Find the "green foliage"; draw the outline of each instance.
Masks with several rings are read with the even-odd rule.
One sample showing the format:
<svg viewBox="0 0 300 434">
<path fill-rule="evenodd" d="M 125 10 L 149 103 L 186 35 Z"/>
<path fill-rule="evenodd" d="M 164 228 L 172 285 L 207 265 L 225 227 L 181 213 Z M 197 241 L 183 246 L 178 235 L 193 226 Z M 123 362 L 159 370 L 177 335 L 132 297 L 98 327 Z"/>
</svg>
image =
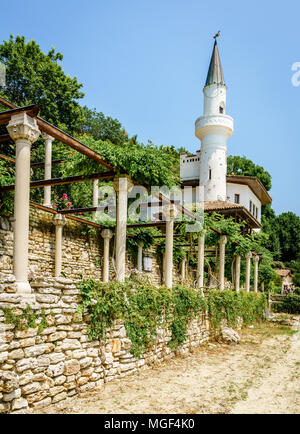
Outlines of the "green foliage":
<svg viewBox="0 0 300 434">
<path fill-rule="evenodd" d="M 185 252 L 180 245 L 180 242 L 174 238 L 173 243 L 173 263 L 177 265 L 179 265 L 184 258 L 185 254 Z M 156 252 L 160 257 L 165 251 L 165 247 L 166 241 L 165 239 L 161 239 L 161 240 L 157 246 L 156 251 Z"/>
<path fill-rule="evenodd" d="M 0 48 L 0 60 L 6 67 L 6 86 L 2 95 L 18 106 L 23 106 L 29 104 L 37 104 L 40 108 L 40 113 L 46 120 L 59 126 L 65 126 L 69 132 L 77 130 L 78 123 L 82 121 L 84 117 L 83 109 L 78 104 L 77 100 L 84 97 L 84 93 L 79 91 L 83 84 L 78 83 L 77 79 L 65 74 L 58 62 L 63 60 L 63 55 L 60 53 L 56 53 L 53 47 L 46 55 L 42 52 L 38 44 L 33 40 L 26 43 L 24 36 L 16 36 L 15 38 L 11 35 L 9 41 L 4 41 Z"/>
<path fill-rule="evenodd" d="M 3 311 L 5 320 L 5 324 L 15 324 L 15 330 L 25 330 L 29 328 L 34 328 L 38 327 L 38 333 L 42 333 L 43 330 L 49 326 L 46 315 L 44 310 L 41 311 L 41 313 L 35 313 L 30 306 L 26 306 L 26 308 L 21 312 L 15 308 L 11 309 L 7 308 L 3 308 Z"/>
<path fill-rule="evenodd" d="M 208 309 L 210 321 L 215 331 L 219 329 L 224 318 L 231 325 L 237 325 L 238 315 L 243 318 L 245 325 L 263 319 L 266 300 L 264 294 L 244 293 L 236 293 L 229 291 L 210 291 L 207 300 L 200 292 L 192 288 L 180 285 L 175 285 L 172 290 L 165 287 L 156 287 L 146 282 L 128 280 L 124 283 L 110 282 L 106 284 L 90 279 L 82 282 L 80 288 L 81 300 L 79 310 L 84 313 L 88 326 L 89 337 L 94 340 L 106 339 L 106 330 L 113 325 L 113 321 L 123 319 L 128 338 L 132 341 L 131 352 L 135 357 L 140 357 L 155 341 L 158 329 L 164 329 L 168 328 L 171 332 L 171 339 L 169 345 L 173 350 L 181 345 L 187 338 L 187 327 L 193 319 L 202 315 Z"/>
<path fill-rule="evenodd" d="M 292 314 L 300 314 L 300 295 L 290 294 L 285 297 L 281 303 L 276 304 L 272 305 L 274 306 L 273 308 L 274 312 L 282 312 Z"/>
<path fill-rule="evenodd" d="M 130 140 L 127 133 L 118 120 L 105 115 L 101 112 L 97 112 L 96 109 L 91 110 L 85 106 L 83 108 L 85 117 L 84 121 L 81 127 L 81 133 L 86 134 L 92 136 L 96 140 L 109 141 L 116 145 L 122 145 Z"/>
<path fill-rule="evenodd" d="M 293 279 L 293 284 L 294 282 L 295 286 L 300 287 L 300 259 L 293 261 L 291 261 L 290 266 L 292 271 Z"/>
<path fill-rule="evenodd" d="M 143 242 L 143 249 L 144 251 L 148 249 L 154 245 L 155 241 L 154 236 L 159 235 L 159 231 L 155 228 L 149 227 L 151 228 L 145 228 L 141 227 L 136 229 L 132 228 L 127 230 L 127 234 L 135 235 L 132 237 L 127 237 L 126 242 L 127 246 L 127 250 L 130 254 L 133 259 L 136 260 L 137 256 L 138 249 L 139 243 Z"/>
<path fill-rule="evenodd" d="M 281 260 L 285 262 L 295 260 L 300 257 L 300 217 L 292 212 L 285 212 L 278 216 L 278 234 L 280 242 L 281 250 Z"/>
<path fill-rule="evenodd" d="M 247 293 L 242 291 L 238 293 L 231 291 L 225 291 L 211 290 L 208 294 L 208 312 L 210 324 L 217 334 L 221 326 L 223 321 L 226 320 L 228 325 L 232 327 L 237 327 L 239 317 L 243 318 L 243 325 L 247 325 L 252 324 L 258 321 L 263 321 L 266 304 L 266 297 L 264 294 L 256 293 Z"/>
<path fill-rule="evenodd" d="M 271 175 L 261 166 L 257 165 L 250 160 L 245 157 L 235 156 L 229 156 L 227 160 L 227 173 L 230 174 L 240 175 L 247 176 L 254 176 L 258 178 L 263 184 L 267 190 L 270 190 L 272 186 L 271 181 Z"/>
<path fill-rule="evenodd" d="M 14 167 L 10 165 L 11 164 L 4 160 L 0 160 L 0 186 L 2 186 L 14 184 Z M 14 196 L 12 192 L 7 192 L 3 194 L 0 194 L 0 215 L 8 214 L 13 212 L 13 204 Z"/>
<path fill-rule="evenodd" d="M 111 164 L 115 168 L 117 172 L 124 171 L 142 185 L 147 187 L 156 186 L 166 186 L 170 187 L 176 185 L 179 181 L 179 154 L 174 147 L 160 146 L 159 147 L 150 142 L 146 145 L 137 143 L 133 144 L 128 142 L 120 146 L 115 145 L 108 141 L 96 140 L 89 136 L 82 136 L 78 138 L 87 145 L 102 155 L 105 161 Z M 86 175 L 99 172 L 99 164 L 76 152 L 72 157 L 72 159 L 66 168 L 69 174 L 80 173 Z"/>
</svg>

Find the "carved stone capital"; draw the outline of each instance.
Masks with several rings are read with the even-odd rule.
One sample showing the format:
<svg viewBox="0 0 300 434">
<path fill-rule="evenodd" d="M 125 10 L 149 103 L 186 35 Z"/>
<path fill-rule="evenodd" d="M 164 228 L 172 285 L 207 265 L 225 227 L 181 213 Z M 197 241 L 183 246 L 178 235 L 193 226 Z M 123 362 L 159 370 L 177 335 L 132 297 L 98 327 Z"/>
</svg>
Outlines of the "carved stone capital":
<svg viewBox="0 0 300 434">
<path fill-rule="evenodd" d="M 34 143 L 38 138 L 40 134 L 40 130 L 39 130 L 37 125 L 36 120 L 30 117 L 24 112 L 19 114 L 12 116 L 7 128 L 10 136 L 13 140 L 15 142 L 19 140 L 26 140 L 30 142 L 30 144 Z"/>
<path fill-rule="evenodd" d="M 117 194 L 121 192 L 125 192 L 127 193 L 131 191 L 134 185 L 129 177 L 130 176 L 125 175 L 127 176 L 122 176 L 114 178 L 113 185 L 114 188 Z"/>
<path fill-rule="evenodd" d="M 175 219 L 178 214 L 178 210 L 176 206 L 173 204 L 166 204 L 168 205 L 164 206 L 163 211 L 162 211 L 166 221 L 170 221 Z"/>
<path fill-rule="evenodd" d="M 101 235 L 103 239 L 111 239 L 113 236 L 113 232 L 109 229 L 104 229 L 101 231 Z"/>
<path fill-rule="evenodd" d="M 246 259 L 249 260 L 252 258 L 252 253 L 250 252 L 246 255 Z"/>
<path fill-rule="evenodd" d="M 254 261 L 254 262 L 258 263 L 260 259 L 261 258 L 257 255 L 255 255 L 253 259 Z"/>
<path fill-rule="evenodd" d="M 49 141 L 52 143 L 55 139 L 51 136 L 43 132 L 41 134 L 42 137 L 46 142 Z"/>
<path fill-rule="evenodd" d="M 55 214 L 55 216 L 53 218 L 53 222 L 55 226 L 61 226 L 63 227 L 66 223 L 66 219 L 64 215 L 60 214 Z"/>
<path fill-rule="evenodd" d="M 220 237 L 219 244 L 222 245 L 226 245 L 227 241 L 227 236 L 223 235 Z"/>
</svg>

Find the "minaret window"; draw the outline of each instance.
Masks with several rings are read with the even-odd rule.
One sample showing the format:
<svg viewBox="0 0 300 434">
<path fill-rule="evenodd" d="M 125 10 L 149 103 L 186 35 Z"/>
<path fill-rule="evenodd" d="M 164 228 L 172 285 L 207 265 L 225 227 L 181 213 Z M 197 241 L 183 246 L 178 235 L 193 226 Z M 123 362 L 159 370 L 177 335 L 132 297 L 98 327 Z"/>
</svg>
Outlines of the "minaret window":
<svg viewBox="0 0 300 434">
<path fill-rule="evenodd" d="M 209 180 L 213 179 L 212 178 L 212 169 L 209 169 Z"/>
<path fill-rule="evenodd" d="M 223 114 L 224 110 L 222 106 L 220 106 L 219 109 L 219 113 L 222 114 Z"/>
</svg>

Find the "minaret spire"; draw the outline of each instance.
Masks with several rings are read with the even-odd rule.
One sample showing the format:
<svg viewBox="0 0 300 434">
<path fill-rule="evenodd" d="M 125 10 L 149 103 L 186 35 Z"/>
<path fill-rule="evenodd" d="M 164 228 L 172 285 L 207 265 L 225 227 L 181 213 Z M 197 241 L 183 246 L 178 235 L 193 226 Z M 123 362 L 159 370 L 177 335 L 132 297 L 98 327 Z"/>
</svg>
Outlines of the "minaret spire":
<svg viewBox="0 0 300 434">
<path fill-rule="evenodd" d="M 220 32 L 218 32 L 214 37 L 215 40 L 211 59 L 207 77 L 205 85 L 206 86 L 213 84 L 218 84 L 225 85 L 222 67 L 219 54 L 217 42 L 217 37 L 219 36 Z"/>
<path fill-rule="evenodd" d="M 204 201 L 226 201 L 227 195 L 226 179 L 227 165 L 227 139 L 233 135 L 233 120 L 226 112 L 226 99 L 227 89 L 225 83 L 219 55 L 217 41 L 218 33 L 214 37 L 215 41 L 205 87 L 203 88 L 204 100 L 203 115 L 196 120 L 195 129 L 196 136 L 201 140 L 200 161 L 199 186 L 204 188 Z"/>
</svg>

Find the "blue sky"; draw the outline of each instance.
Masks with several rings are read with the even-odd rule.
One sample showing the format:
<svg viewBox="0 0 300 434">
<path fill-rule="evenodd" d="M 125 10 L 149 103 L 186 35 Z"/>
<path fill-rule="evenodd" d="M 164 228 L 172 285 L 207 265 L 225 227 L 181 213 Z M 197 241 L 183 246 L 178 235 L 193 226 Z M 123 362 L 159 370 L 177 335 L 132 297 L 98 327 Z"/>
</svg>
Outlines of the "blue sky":
<svg viewBox="0 0 300 434">
<path fill-rule="evenodd" d="M 10 34 L 23 35 L 28 39 L 35 39 L 46 52 L 53 46 L 65 56 L 62 65 L 66 73 L 78 78 L 84 85 L 85 98 L 83 103 L 121 121 L 130 135 L 138 134 L 138 140 L 145 142 L 150 140 L 157 144 L 184 146 L 192 152 L 200 148 L 200 143 L 194 135 L 194 122 L 202 113 L 202 90 L 207 72 L 213 44 L 212 36 L 220 29 L 219 48 L 227 88 L 227 112 L 235 119 L 235 133 L 228 143 L 229 154 L 246 156 L 264 167 L 271 173 L 273 186 L 271 193 L 276 214 L 290 210 L 300 215 L 299 191 L 300 121 L 300 87 L 294 87 L 291 82 L 293 62 L 300 62 L 300 30 L 299 26 L 300 2 L 287 0 L 283 2 L 256 0 L 247 3 L 239 1 L 163 0 L 70 0 L 29 1 L 15 0 L 1 5 L 0 40 L 7 40 Z"/>
</svg>

